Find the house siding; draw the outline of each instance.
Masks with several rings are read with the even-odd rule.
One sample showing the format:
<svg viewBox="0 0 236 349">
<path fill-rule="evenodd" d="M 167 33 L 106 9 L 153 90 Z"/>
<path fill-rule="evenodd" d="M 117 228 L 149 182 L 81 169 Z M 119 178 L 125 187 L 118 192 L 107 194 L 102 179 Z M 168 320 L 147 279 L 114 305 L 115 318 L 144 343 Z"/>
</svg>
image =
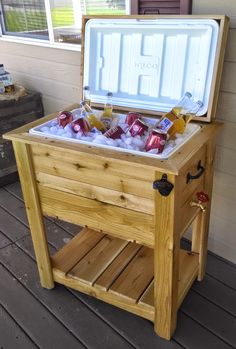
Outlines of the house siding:
<svg viewBox="0 0 236 349">
<path fill-rule="evenodd" d="M 236 198 L 236 11 L 235 0 L 228 0 L 224 2 L 220 0 L 193 0 L 193 14 L 227 14 L 230 18 L 230 28 L 225 57 L 217 114 L 217 120 L 224 122 L 224 127 L 222 133 L 217 139 L 217 146 L 211 217 L 209 236 L 209 250 L 210 250 L 235 263 L 236 261 L 236 236 L 235 232 L 236 220 L 235 208 Z M 5 64 L 6 69 L 13 74 L 14 80 L 28 88 L 41 92 L 46 113 L 50 113 L 63 109 L 67 106 L 72 103 L 78 102 L 81 90 L 81 86 L 79 86 L 80 66 L 80 52 L 57 49 L 13 43 L 0 40 L 0 61 Z"/>
</svg>

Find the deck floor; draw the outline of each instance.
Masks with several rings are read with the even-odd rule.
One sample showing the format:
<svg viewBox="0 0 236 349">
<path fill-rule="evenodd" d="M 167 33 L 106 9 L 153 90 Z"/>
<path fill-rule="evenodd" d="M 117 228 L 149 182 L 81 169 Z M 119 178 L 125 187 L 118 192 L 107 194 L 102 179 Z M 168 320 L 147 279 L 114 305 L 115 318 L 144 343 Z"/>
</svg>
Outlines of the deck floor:
<svg viewBox="0 0 236 349">
<path fill-rule="evenodd" d="M 211 253 L 208 254 L 207 273 L 203 283 L 195 282 L 182 305 L 178 315 L 178 322 L 177 329 L 171 341 L 165 341 L 154 334 L 153 323 L 88 296 L 59 285 L 50 291 L 42 288 L 39 283 L 38 276 L 20 185 L 16 182 L 7 186 L 0 188 L 0 349 L 26 349 L 31 348 L 54 349 L 71 349 L 75 348 L 114 349 L 138 348 L 143 349 L 177 349 L 181 348 L 196 349 L 217 349 L 236 348 L 236 267 L 232 264 Z M 61 221 L 55 221 L 45 218 L 51 253 L 55 251 L 72 238 L 79 228 Z"/>
</svg>

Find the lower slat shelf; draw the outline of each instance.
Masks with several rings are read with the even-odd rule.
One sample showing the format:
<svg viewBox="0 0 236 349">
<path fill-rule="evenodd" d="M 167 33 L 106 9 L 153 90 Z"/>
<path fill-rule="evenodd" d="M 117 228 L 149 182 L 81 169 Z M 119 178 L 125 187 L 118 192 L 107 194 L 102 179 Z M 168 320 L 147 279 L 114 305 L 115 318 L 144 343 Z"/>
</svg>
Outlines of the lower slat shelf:
<svg viewBox="0 0 236 349">
<path fill-rule="evenodd" d="M 84 228 L 80 233 L 52 257 L 53 275 L 55 281 L 62 284 L 93 296 L 109 303 L 153 321 L 154 317 L 154 254 L 153 249 L 140 245 L 136 243 L 123 240 L 86 228 Z M 198 255 L 180 249 L 180 270 L 178 288 L 178 307 L 181 304 L 187 292 L 197 275 L 198 269 Z"/>
</svg>

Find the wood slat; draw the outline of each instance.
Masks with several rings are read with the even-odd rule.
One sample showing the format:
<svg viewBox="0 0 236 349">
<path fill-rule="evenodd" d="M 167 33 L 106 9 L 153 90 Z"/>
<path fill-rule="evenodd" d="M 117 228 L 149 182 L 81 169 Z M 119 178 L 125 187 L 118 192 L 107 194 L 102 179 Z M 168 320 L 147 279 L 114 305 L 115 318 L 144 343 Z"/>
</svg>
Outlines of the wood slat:
<svg viewBox="0 0 236 349">
<path fill-rule="evenodd" d="M 119 239 L 106 235 L 88 254 L 69 271 L 68 276 L 75 278 L 90 285 L 92 285 L 94 282 L 112 262 L 116 257 L 124 248 L 129 242 L 124 240 Z"/>
<path fill-rule="evenodd" d="M 139 300 L 139 303 L 147 307 L 149 307 L 153 308 L 154 306 L 154 282 L 152 281 L 143 294 Z"/>
<path fill-rule="evenodd" d="M 132 164 L 100 156 L 100 157 L 80 152 L 73 151 L 63 152 L 39 145 L 32 145 L 32 150 L 35 168 L 36 172 L 41 172 L 53 175 L 59 177 L 63 177 L 96 186 L 115 190 L 121 193 L 127 193 L 152 199 L 153 194 L 152 181 L 153 183 L 154 173 L 150 169 L 144 166 L 135 166 Z"/>
<path fill-rule="evenodd" d="M 153 252 L 150 248 L 142 247 L 141 249 L 117 279 L 112 285 L 109 290 L 110 293 L 116 294 L 126 298 L 129 302 L 133 303 L 137 302 L 137 301 L 152 279 L 154 271 L 153 270 Z"/>
<path fill-rule="evenodd" d="M 149 246 L 153 246 L 154 235 L 153 232 L 154 229 L 153 216 L 104 203 L 98 201 L 76 196 L 72 194 L 58 191 L 51 189 L 38 186 L 41 204 L 44 214 L 74 223 L 79 225 L 88 226 L 97 230 L 102 230 L 123 239 L 132 239 Z"/>
<path fill-rule="evenodd" d="M 58 269 L 65 274 L 77 264 L 104 236 L 105 235 L 102 233 L 91 229 L 85 228 L 72 239 L 72 240 L 56 253 L 52 258 L 52 263 L 54 268 Z"/>
<path fill-rule="evenodd" d="M 141 245 L 134 243 L 129 243 L 124 249 L 108 267 L 95 282 L 94 287 L 107 291 L 108 289 L 114 281 L 134 257 L 139 250 L 141 249 Z"/>
<path fill-rule="evenodd" d="M 196 254 L 180 249 L 180 260 L 178 284 L 178 308 L 181 305 L 187 293 L 197 276 L 199 267 L 198 254 Z"/>
<path fill-rule="evenodd" d="M 94 185 L 81 182 L 78 183 L 77 181 L 66 178 L 40 172 L 36 174 L 37 181 L 40 185 L 46 187 L 67 192 L 87 198 L 96 200 L 114 205 L 149 214 L 154 214 L 154 207 L 153 200 L 145 198 L 142 198 L 142 203 L 140 206 L 140 197 L 130 194 L 109 189 Z"/>
</svg>

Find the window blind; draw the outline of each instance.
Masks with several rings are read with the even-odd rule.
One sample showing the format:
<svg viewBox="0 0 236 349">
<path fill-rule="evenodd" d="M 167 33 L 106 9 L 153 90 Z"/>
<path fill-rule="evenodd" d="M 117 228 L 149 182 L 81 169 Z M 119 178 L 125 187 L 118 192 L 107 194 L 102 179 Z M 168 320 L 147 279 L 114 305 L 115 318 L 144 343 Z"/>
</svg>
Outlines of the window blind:
<svg viewBox="0 0 236 349">
<path fill-rule="evenodd" d="M 18 33 L 22 35 L 27 35 L 48 37 L 46 14 L 45 9 L 44 0 L 2 0 L 0 1 L 2 9 L 4 25 L 3 26 L 3 33 Z"/>
</svg>

